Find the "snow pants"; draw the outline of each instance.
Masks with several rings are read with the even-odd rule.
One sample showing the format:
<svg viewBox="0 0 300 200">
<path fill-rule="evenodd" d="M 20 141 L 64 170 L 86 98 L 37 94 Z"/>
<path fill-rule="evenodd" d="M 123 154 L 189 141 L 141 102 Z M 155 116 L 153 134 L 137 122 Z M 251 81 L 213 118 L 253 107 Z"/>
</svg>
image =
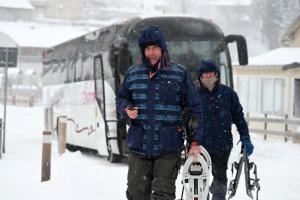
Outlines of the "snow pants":
<svg viewBox="0 0 300 200">
<path fill-rule="evenodd" d="M 209 190 L 212 195 L 212 200 L 226 200 L 227 187 L 227 183 L 228 181 L 227 176 L 228 162 L 231 151 L 231 149 L 228 150 L 223 152 L 213 153 L 209 153 L 212 161 L 212 170 L 213 180 Z"/>
<path fill-rule="evenodd" d="M 128 166 L 129 166 L 127 178 L 127 188 L 126 195 L 128 200 L 174 200 L 176 196 L 175 193 L 176 188 L 175 184 L 181 164 L 181 153 L 167 153 L 152 157 L 140 155 L 135 153 L 130 152 L 128 159 Z"/>
</svg>

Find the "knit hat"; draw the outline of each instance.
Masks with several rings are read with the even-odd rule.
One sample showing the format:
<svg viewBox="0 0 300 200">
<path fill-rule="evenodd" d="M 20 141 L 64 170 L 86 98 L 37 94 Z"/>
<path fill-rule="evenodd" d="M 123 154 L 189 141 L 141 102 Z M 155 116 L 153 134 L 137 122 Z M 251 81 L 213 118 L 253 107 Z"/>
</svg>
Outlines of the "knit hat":
<svg viewBox="0 0 300 200">
<path fill-rule="evenodd" d="M 209 60 L 202 60 L 200 63 L 199 69 L 197 74 L 198 80 L 199 80 L 202 74 L 202 73 L 207 72 L 214 72 L 218 73 L 219 76 L 220 74 L 219 68 L 212 59 L 207 59 Z"/>
<path fill-rule="evenodd" d="M 144 49 L 149 46 L 153 45 L 161 47 L 163 57 L 161 61 L 163 61 L 162 64 L 166 64 L 169 62 L 170 58 L 169 53 L 167 49 L 167 44 L 164 36 L 162 32 L 158 27 L 154 26 L 148 26 L 140 30 L 140 35 L 138 41 L 139 46 L 140 50 L 140 54 L 142 55 L 142 62 L 145 64 L 147 64 L 147 59 L 144 52 Z"/>
</svg>

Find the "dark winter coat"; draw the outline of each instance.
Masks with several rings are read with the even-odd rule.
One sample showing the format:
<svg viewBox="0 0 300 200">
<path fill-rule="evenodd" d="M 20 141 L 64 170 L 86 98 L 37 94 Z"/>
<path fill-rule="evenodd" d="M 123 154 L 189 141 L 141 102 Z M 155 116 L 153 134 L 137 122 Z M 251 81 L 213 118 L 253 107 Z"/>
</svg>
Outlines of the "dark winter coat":
<svg viewBox="0 0 300 200">
<path fill-rule="evenodd" d="M 138 108 L 138 118 L 131 120 L 131 125 L 128 131 L 126 140 L 130 151 L 149 156 L 153 156 L 168 152 L 181 152 L 183 148 L 183 129 L 182 114 L 184 107 L 190 107 L 191 109 L 189 116 L 196 115 L 198 118 L 197 123 L 198 125 L 194 134 L 193 140 L 199 144 L 201 143 L 202 131 L 202 107 L 197 90 L 189 73 L 186 68 L 178 64 L 171 62 L 165 39 L 160 29 L 154 26 L 148 26 L 140 31 L 140 36 L 138 41 L 142 58 L 142 63 L 134 66 L 129 69 L 125 75 L 124 79 L 117 94 L 116 100 L 117 110 L 124 118 L 129 119 L 125 110 L 130 104 Z M 151 67 L 149 62 L 144 53 L 144 49 L 150 45 L 156 45 L 162 48 L 162 57 L 154 67 Z M 150 79 L 150 71 L 156 74 Z"/>
<path fill-rule="evenodd" d="M 198 115 L 198 125 L 194 135 L 193 141 L 195 141 L 199 144 L 201 143 L 202 129 L 202 111 L 201 102 L 195 86 L 191 77 L 185 68 L 177 64 L 170 62 L 168 68 L 162 68 L 150 79 L 149 74 L 151 68 L 143 65 L 130 68 L 126 74 L 123 82 L 117 95 L 116 102 L 118 112 L 124 116 L 127 120 L 129 118 L 125 110 L 131 103 L 134 107 L 138 107 L 138 117 L 131 121 L 131 126 L 128 131 L 127 138 L 127 143 L 129 150 L 140 154 L 152 156 L 161 154 L 167 152 L 178 152 L 182 151 L 183 145 L 183 126 L 181 113 L 184 107 L 191 107 L 190 116 L 194 114 Z"/>
<path fill-rule="evenodd" d="M 236 126 L 240 135 L 249 135 L 248 127 L 244 117 L 243 109 L 239 101 L 237 93 L 229 87 L 221 84 L 216 83 L 211 93 L 205 86 L 198 87 L 199 94 L 201 98 L 202 102 L 203 112 L 203 125 L 204 130 L 201 145 L 209 152 L 220 152 L 225 151 L 229 149 L 233 146 L 231 129 L 232 121 Z"/>
</svg>

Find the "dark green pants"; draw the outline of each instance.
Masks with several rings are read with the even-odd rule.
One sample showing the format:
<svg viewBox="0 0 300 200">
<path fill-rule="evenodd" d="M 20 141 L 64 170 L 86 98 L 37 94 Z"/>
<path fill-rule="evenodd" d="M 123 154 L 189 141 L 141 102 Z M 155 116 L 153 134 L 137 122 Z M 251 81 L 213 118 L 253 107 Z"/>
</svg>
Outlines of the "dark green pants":
<svg viewBox="0 0 300 200">
<path fill-rule="evenodd" d="M 176 196 L 175 195 L 175 191 L 176 187 L 175 184 L 180 167 L 181 163 L 181 153 L 168 153 L 153 157 L 145 156 L 130 152 L 128 159 L 128 163 L 129 167 L 127 180 L 128 180 L 126 193 L 127 199 L 132 200 L 149 200 L 150 198 L 160 200 L 174 200 Z"/>
</svg>

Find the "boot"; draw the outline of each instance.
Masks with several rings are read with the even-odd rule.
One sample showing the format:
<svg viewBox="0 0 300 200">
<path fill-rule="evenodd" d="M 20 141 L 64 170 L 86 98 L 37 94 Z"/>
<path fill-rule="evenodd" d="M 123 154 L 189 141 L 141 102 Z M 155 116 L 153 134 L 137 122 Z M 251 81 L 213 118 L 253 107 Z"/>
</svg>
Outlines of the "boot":
<svg viewBox="0 0 300 200">
<path fill-rule="evenodd" d="M 210 188 L 209 187 L 210 192 L 212 195 L 212 200 L 226 200 L 227 186 L 227 178 L 223 180 L 219 180 L 215 178 L 214 178 Z"/>
</svg>

